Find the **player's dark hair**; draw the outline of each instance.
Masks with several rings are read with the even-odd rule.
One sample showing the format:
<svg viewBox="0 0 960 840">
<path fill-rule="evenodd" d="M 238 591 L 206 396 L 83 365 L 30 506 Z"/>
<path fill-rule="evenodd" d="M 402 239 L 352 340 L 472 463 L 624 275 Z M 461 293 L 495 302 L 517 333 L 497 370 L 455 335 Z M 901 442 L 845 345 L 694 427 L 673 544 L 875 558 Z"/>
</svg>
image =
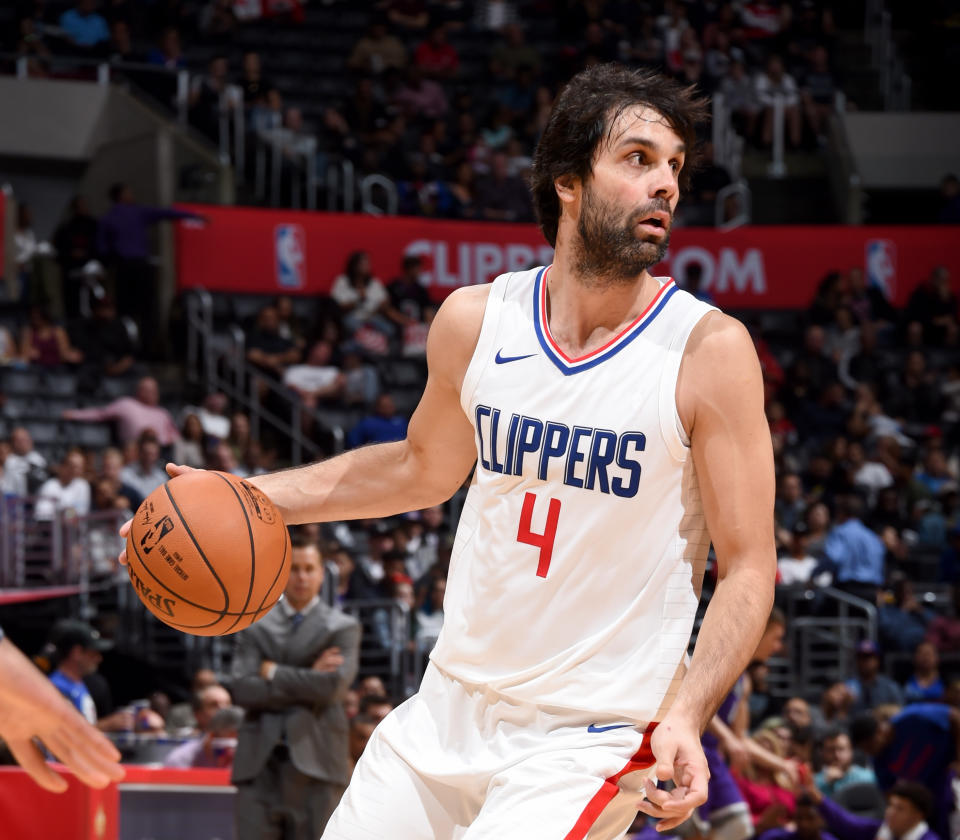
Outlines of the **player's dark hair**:
<svg viewBox="0 0 960 840">
<path fill-rule="evenodd" d="M 929 790 L 920 783 L 902 780 L 897 782 L 889 791 L 888 797 L 896 796 L 911 802 L 923 816 L 925 820 L 929 818 L 933 810 L 933 797 Z"/>
<path fill-rule="evenodd" d="M 590 175 L 596 151 L 601 142 L 609 140 L 612 128 L 626 109 L 638 106 L 650 108 L 663 116 L 670 127 L 683 141 L 687 149 L 684 167 L 680 174 L 680 187 L 685 190 L 697 162 L 696 126 L 707 118 L 707 105 L 693 86 L 686 87 L 668 77 L 649 70 L 634 70 L 619 64 L 594 65 L 574 76 L 558 96 L 534 154 L 529 182 L 533 195 L 533 203 L 542 233 L 551 246 L 555 247 L 560 214 L 560 202 L 554 185 L 557 178 L 573 175 L 585 182 Z"/>
</svg>

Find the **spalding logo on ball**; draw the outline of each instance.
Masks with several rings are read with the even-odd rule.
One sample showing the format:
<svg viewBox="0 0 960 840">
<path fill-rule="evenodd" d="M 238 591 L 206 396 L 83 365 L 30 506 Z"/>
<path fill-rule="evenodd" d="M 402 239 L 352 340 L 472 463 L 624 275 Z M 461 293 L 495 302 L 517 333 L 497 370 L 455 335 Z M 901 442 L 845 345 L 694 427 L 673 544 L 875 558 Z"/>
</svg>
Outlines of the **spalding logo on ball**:
<svg viewBox="0 0 960 840">
<path fill-rule="evenodd" d="M 223 635 L 241 631 L 265 615 L 277 603 L 287 584 L 291 551 L 288 531 L 276 507 L 261 491 L 235 475 L 214 471 L 194 471 L 177 476 L 152 492 L 137 510 L 126 544 L 127 569 L 133 585 L 142 602 L 158 619 L 179 630 L 198 635 Z"/>
</svg>

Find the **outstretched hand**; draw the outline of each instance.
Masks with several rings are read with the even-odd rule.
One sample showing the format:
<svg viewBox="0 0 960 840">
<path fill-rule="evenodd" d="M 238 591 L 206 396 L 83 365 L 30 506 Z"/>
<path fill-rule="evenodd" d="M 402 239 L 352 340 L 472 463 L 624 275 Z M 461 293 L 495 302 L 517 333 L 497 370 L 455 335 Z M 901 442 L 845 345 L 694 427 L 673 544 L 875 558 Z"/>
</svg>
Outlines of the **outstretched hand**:
<svg viewBox="0 0 960 840">
<path fill-rule="evenodd" d="M 178 465 L 168 462 L 166 465 L 166 471 L 171 478 L 193 471 L 197 471 L 195 468 L 184 465 Z M 131 518 L 124 522 L 119 530 L 119 535 L 125 540 L 128 536 L 132 525 L 133 519 Z M 122 566 L 127 565 L 126 554 L 126 548 L 118 555 L 118 563 Z"/>
<path fill-rule="evenodd" d="M 38 739 L 85 784 L 99 788 L 123 778 L 124 772 L 119 763 L 120 754 L 105 736 L 82 717 L 45 676 L 9 641 L 9 640 L 0 640 L 0 735 L 5 741 L 15 759 L 37 784 L 49 791 L 59 793 L 67 788 L 67 781 L 51 768 L 34 739 Z"/>
<path fill-rule="evenodd" d="M 678 826 L 689 818 L 695 809 L 706 801 L 709 772 L 701 744 L 699 728 L 693 722 L 681 716 L 669 713 L 651 735 L 651 748 L 657 762 L 656 777 L 661 781 L 673 781 L 676 787 L 669 791 L 657 789 L 655 780 L 648 778 L 645 783 L 646 799 L 638 803 L 638 810 L 659 820 L 656 831 L 668 831 Z"/>
</svg>

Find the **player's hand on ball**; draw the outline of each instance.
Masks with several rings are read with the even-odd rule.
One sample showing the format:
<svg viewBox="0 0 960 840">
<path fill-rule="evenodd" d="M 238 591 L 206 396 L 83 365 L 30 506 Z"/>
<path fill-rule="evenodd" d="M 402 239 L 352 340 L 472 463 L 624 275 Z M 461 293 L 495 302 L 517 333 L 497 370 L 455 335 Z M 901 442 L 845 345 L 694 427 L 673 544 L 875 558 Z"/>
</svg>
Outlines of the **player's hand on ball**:
<svg viewBox="0 0 960 840">
<path fill-rule="evenodd" d="M 646 799 L 638 803 L 638 810 L 659 820 L 656 830 L 661 832 L 670 830 L 678 826 L 689 818 L 694 809 L 706 801 L 709 772 L 700 741 L 700 732 L 696 725 L 682 716 L 669 713 L 652 734 L 651 748 L 657 762 L 656 769 L 657 779 L 664 781 L 673 780 L 676 786 L 673 790 L 667 791 L 658 789 L 654 780 L 648 778 L 645 783 Z"/>
<path fill-rule="evenodd" d="M 166 471 L 171 478 L 197 470 L 195 468 L 184 465 L 178 465 L 168 462 L 166 465 Z M 131 518 L 124 522 L 119 530 L 120 537 L 126 540 L 132 527 L 133 519 Z M 118 562 L 121 567 L 127 565 L 126 554 L 126 549 L 120 552 L 118 558 Z"/>
</svg>

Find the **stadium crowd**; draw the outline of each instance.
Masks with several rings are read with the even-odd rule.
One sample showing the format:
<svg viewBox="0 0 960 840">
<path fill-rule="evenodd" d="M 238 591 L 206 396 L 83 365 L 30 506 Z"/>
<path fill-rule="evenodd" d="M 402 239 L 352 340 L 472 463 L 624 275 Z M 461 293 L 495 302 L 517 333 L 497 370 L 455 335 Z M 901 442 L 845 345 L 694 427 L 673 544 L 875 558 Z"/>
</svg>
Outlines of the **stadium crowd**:
<svg viewBox="0 0 960 840">
<path fill-rule="evenodd" d="M 110 61 L 161 101 L 171 104 L 176 85 L 162 74 L 135 72 L 134 64 L 193 72 L 188 106 L 190 123 L 217 141 L 223 110 L 243 109 L 250 176 L 259 139 L 282 148 L 284 197 L 289 200 L 289 176 L 309 155 L 323 174 L 331 161 L 349 160 L 359 177 L 376 172 L 396 182 L 401 214 L 500 221 L 532 221 L 532 209 L 523 179 L 559 85 L 582 67 L 613 60 L 657 69 L 695 86 L 705 95 L 722 94 L 738 131 L 754 146 L 769 147 L 772 141 L 774 97 L 784 97 L 786 136 L 792 148 L 814 149 L 823 144 L 827 119 L 843 82 L 836 67 L 836 24 L 832 4 L 802 0 L 787 2 L 631 2 L 624 0 L 505 0 L 471 3 L 455 0 L 382 0 L 351 11 L 366 23 L 352 44 L 327 46 L 343 83 L 336 92 L 306 93 L 269 61 L 283 56 L 234 46 L 242 27 L 259 26 L 222 0 L 138 4 L 125 0 L 61 2 L 22 1 L 5 37 L 8 49 L 28 58 L 32 75 L 64 73 L 50 57 L 64 55 Z M 731 177 L 709 157 L 680 213 L 690 223 L 711 223 L 714 197 Z M 304 18 L 304 3 L 263 3 L 269 26 L 294 26 Z M 333 0 L 324 5 L 346 11 L 349 4 Z"/>
</svg>

